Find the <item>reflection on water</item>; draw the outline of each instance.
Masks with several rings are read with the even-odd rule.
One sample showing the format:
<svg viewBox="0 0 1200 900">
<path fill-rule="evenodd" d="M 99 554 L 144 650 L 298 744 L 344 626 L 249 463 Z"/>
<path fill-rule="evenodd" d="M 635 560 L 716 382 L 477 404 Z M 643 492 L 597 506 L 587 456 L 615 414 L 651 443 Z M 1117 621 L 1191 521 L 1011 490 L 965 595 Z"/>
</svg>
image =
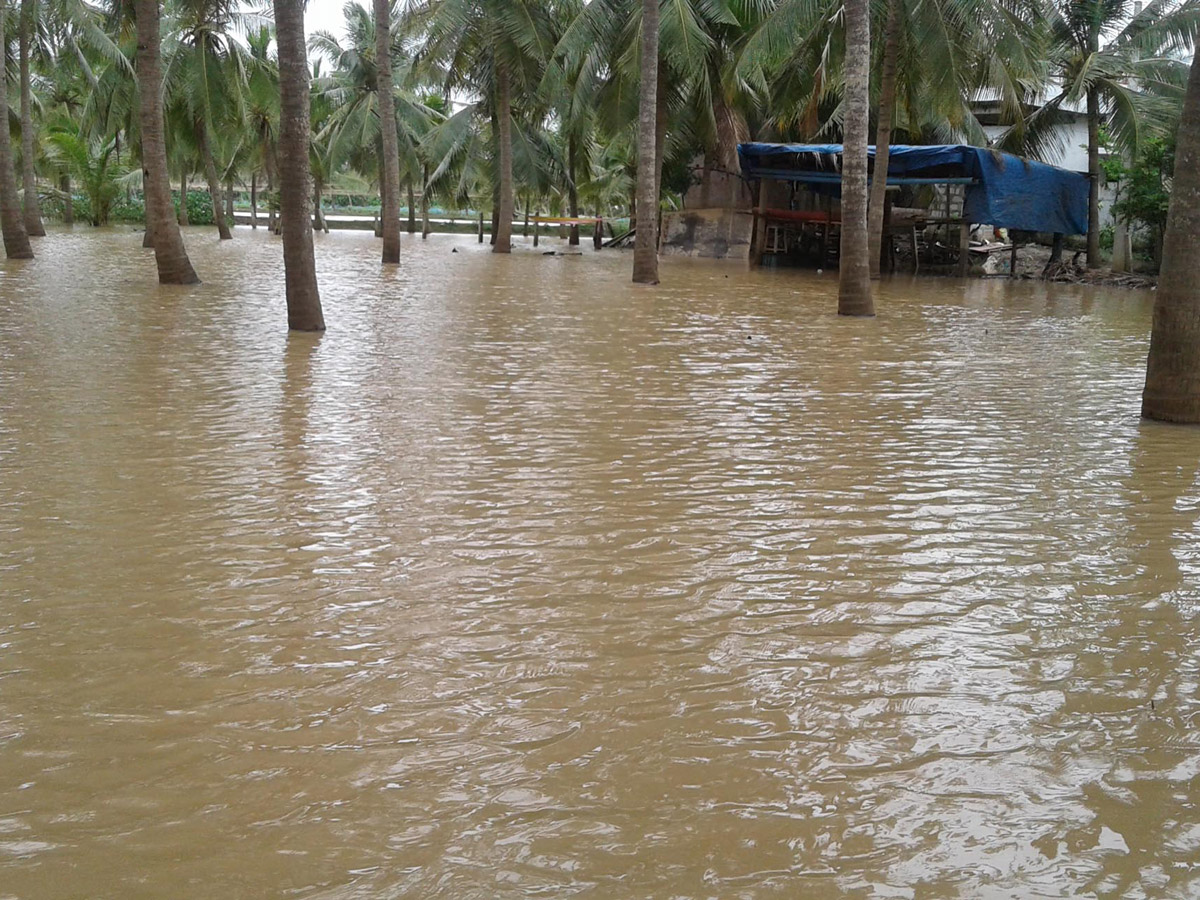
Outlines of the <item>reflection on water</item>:
<svg viewBox="0 0 1200 900">
<path fill-rule="evenodd" d="M 1137 421 L 1151 301 L 1144 295 L 1001 282 L 897 281 L 883 285 L 876 321 L 838 321 L 831 277 L 667 260 L 660 289 L 633 289 L 626 255 L 495 258 L 462 236 L 406 242 L 401 270 L 380 273 L 373 239 L 360 233 L 316 236 L 329 333 L 287 337 L 277 239 L 241 230 L 231 245 L 197 229 L 188 238 L 204 286 L 160 289 L 136 234 L 82 229 L 45 238 L 37 261 L 0 265 L 0 896 L 609 897 L 1200 897 L 1200 489 L 1200 432 Z"/>
</svg>

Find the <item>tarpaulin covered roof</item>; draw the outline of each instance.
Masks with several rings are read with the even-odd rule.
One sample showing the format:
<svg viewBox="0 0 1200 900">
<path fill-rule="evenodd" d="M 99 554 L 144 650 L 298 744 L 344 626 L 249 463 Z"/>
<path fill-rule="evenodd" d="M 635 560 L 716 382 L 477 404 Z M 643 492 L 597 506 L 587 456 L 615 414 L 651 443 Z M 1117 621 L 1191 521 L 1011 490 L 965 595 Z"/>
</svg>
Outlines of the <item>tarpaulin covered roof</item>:
<svg viewBox="0 0 1200 900">
<path fill-rule="evenodd" d="M 1084 174 L 1025 159 L 999 151 L 965 145 L 891 145 L 888 169 L 888 183 L 963 183 L 965 187 L 965 217 L 971 222 L 1030 231 L 1083 235 L 1087 231 L 1089 178 Z M 842 144 L 794 144 L 742 143 L 738 150 L 744 177 L 840 185 Z M 876 149 L 870 146 L 867 153 L 872 160 Z"/>
</svg>

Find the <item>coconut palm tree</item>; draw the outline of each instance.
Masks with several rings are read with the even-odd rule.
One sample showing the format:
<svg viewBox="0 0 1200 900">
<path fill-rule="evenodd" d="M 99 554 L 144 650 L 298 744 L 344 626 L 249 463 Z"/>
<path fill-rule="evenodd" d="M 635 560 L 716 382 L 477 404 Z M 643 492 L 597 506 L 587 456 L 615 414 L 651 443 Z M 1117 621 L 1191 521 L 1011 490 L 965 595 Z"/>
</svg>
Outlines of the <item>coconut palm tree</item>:
<svg viewBox="0 0 1200 900">
<path fill-rule="evenodd" d="M 241 41 L 234 39 L 234 32 L 246 32 L 259 23 L 257 16 L 241 10 L 236 0 L 177 0 L 170 23 L 172 37 L 168 62 L 170 81 L 177 89 L 174 94 L 172 115 L 185 115 L 194 131 L 201 168 L 208 186 L 220 240 L 230 239 L 232 235 L 223 207 L 218 157 L 232 157 L 236 149 L 217 137 L 241 136 L 244 126 L 244 89 L 247 79 L 247 51 Z"/>
<path fill-rule="evenodd" d="M 383 242 L 382 259 L 383 264 L 398 264 L 400 257 L 399 185 L 400 164 L 397 138 L 395 101 L 392 95 L 391 40 L 392 4 L 387 0 L 374 0 L 375 50 L 377 89 L 380 93 L 378 108 L 383 151 L 380 160 L 381 221 Z"/>
<path fill-rule="evenodd" d="M 656 174 L 657 149 L 656 145 L 658 101 L 659 37 L 659 0 L 644 0 L 642 19 L 640 83 L 639 91 L 637 200 L 640 213 L 635 240 L 633 279 L 635 283 L 658 284 L 657 221 L 659 190 Z"/>
<path fill-rule="evenodd" d="M 57 128 L 51 128 L 47 136 L 51 149 L 52 160 L 74 175 L 88 198 L 91 224 L 95 226 L 107 225 L 112 204 L 120 194 L 122 188 L 120 179 L 126 174 L 124 167 L 114 162 L 116 140 L 114 136 L 104 141 L 84 137 L 64 122 Z"/>
<path fill-rule="evenodd" d="M 0 123 L 5 124 L 0 129 L 0 224 L 7 258 L 29 259 L 34 256 L 25 227 L 16 185 L 16 175 L 13 161 L 10 131 L 7 126 L 9 115 L 7 91 L 4 84 L 0 84 Z M 0 45 L 7 41 L 7 33 L 5 29 L 5 2 L 0 2 Z"/>
<path fill-rule="evenodd" d="M 326 144 L 336 165 L 347 163 L 366 177 L 379 179 L 382 194 L 384 174 L 384 153 L 376 60 L 379 51 L 374 16 L 358 3 L 351 2 L 344 9 L 343 38 L 321 31 L 314 33 L 310 42 L 311 49 L 332 64 L 329 74 L 315 79 L 315 93 L 328 107 L 328 114 L 320 124 L 314 122 L 318 140 Z M 389 61 L 392 72 L 393 115 L 397 140 L 399 167 L 410 179 L 422 170 L 416 150 L 431 125 L 430 111 L 423 103 L 418 90 L 418 80 L 398 27 L 388 27 Z"/>
<path fill-rule="evenodd" d="M 268 49 L 274 37 L 271 27 L 264 26 L 246 36 L 250 55 L 247 60 L 248 74 L 244 92 L 246 139 L 249 149 L 252 225 L 257 226 L 258 174 L 265 174 L 268 195 L 273 195 L 275 187 L 275 164 L 279 125 L 279 95 L 278 68 L 275 61 L 269 56 Z M 275 227 L 275 205 L 271 203 L 268 213 L 268 228 L 273 231 Z"/>
<path fill-rule="evenodd" d="M 134 86 L 132 65 L 104 30 L 97 10 L 72 0 L 43 1 L 40 33 L 42 40 L 36 56 L 44 63 L 38 78 L 42 122 L 50 129 L 74 131 L 96 138 L 118 137 L 121 133 L 120 128 L 114 131 L 107 126 L 115 117 L 106 114 L 96 115 L 105 109 L 99 77 L 95 73 L 96 65 L 120 73 L 125 95 L 132 96 Z M 60 160 L 50 158 L 50 174 L 54 176 L 63 202 L 63 222 L 73 224 L 71 169 Z"/>
<path fill-rule="evenodd" d="M 897 129 L 918 141 L 988 143 L 988 137 L 969 104 L 980 89 L 996 90 L 1008 110 L 1019 110 L 1044 79 L 1045 67 L 1031 9 L 1022 3 L 997 0 L 889 0 L 873 7 L 873 28 L 882 38 L 875 45 L 873 66 L 877 113 L 875 171 L 886 174 L 890 144 Z M 841 0 L 776 0 L 741 48 L 736 74 L 757 90 L 757 96 L 772 98 L 766 123 L 776 131 L 808 138 L 836 139 L 842 135 L 843 65 L 848 53 Z M 886 177 L 873 179 L 869 207 L 869 262 L 873 276 L 877 276 L 883 225 Z"/>
<path fill-rule="evenodd" d="M 901 0 L 887 0 L 887 16 L 883 34 L 883 51 L 880 69 L 880 85 L 875 146 L 874 175 L 870 188 L 868 207 L 868 260 L 870 277 L 877 280 L 880 276 L 881 254 L 892 126 L 896 97 L 897 66 L 900 40 L 900 14 Z"/>
<path fill-rule="evenodd" d="M 160 284 L 191 284 L 199 281 L 188 257 L 172 206 L 165 144 L 162 99 L 162 75 L 160 37 L 160 11 L 158 0 L 134 0 L 137 32 L 137 75 L 144 189 L 146 204 L 146 225 L 154 247 Z"/>
<path fill-rule="evenodd" d="M 1188 68 L 1179 57 L 1193 46 L 1200 24 L 1200 4 L 1192 0 L 1152 0 L 1141 9 L 1131 0 L 1046 0 L 1041 21 L 1047 31 L 1050 83 L 1058 90 L 1030 116 L 1019 118 L 1002 142 L 1003 148 L 1042 156 L 1060 140 L 1054 132 L 1063 110 L 1084 106 L 1088 125 L 1088 167 L 1091 180 L 1087 258 L 1088 267 L 1100 266 L 1099 238 L 1100 132 L 1105 129 L 1121 152 L 1135 154 L 1142 132 L 1158 130 L 1164 117 L 1163 95 L 1181 95 Z"/>
<path fill-rule="evenodd" d="M 501 254 L 511 252 L 511 229 L 514 206 L 513 150 L 514 117 L 536 118 L 532 109 L 541 103 L 537 88 L 557 42 L 554 30 L 556 18 L 553 0 L 414 0 L 409 9 L 409 29 L 423 37 L 421 53 L 427 71 L 439 73 L 445 93 L 470 92 L 484 99 L 477 111 L 494 119 L 496 209 L 493 251 Z"/>
<path fill-rule="evenodd" d="M 310 110 L 309 165 L 308 176 L 311 182 L 312 194 L 312 215 L 311 226 L 314 231 L 330 231 L 321 206 L 325 186 L 331 182 L 343 160 L 339 154 L 340 147 L 334 142 L 328 123 L 334 110 L 327 94 L 310 91 Z M 321 60 L 314 60 L 310 69 L 310 83 L 321 81 Z"/>
<path fill-rule="evenodd" d="M 748 114 L 756 107 L 766 105 L 765 82 L 742 77 L 737 70 L 743 44 L 775 4 L 775 0 L 683 0 L 659 4 L 659 62 L 657 71 L 656 146 L 655 168 L 660 198 L 664 163 L 673 154 L 684 154 L 688 163 L 697 152 L 703 156 L 705 174 L 714 170 L 738 171 L 737 144 L 749 138 Z M 579 9 L 564 31 L 557 53 L 568 71 L 582 70 L 569 81 L 584 102 L 572 102 L 583 122 L 594 119 L 610 137 L 637 118 L 637 87 L 640 77 L 640 27 L 643 4 L 637 0 L 591 0 Z"/>
<path fill-rule="evenodd" d="M 1141 413 L 1147 418 L 1186 423 L 1200 423 L 1200 254 L 1200 53 L 1192 61 L 1184 108 L 1177 135 L 1175 170 L 1162 263 L 1155 301 L 1152 332 Z"/>
<path fill-rule="evenodd" d="M 20 113 L 22 146 L 23 216 L 27 233 L 31 236 L 44 236 L 46 232 L 42 224 L 35 170 L 35 131 L 32 111 L 31 56 L 39 23 L 36 11 L 36 0 L 21 0 L 18 32 L 20 92 Z"/>
<path fill-rule="evenodd" d="M 303 0 L 273 0 L 280 79 L 280 129 L 279 142 L 280 200 L 289 329 L 301 331 L 323 331 L 325 327 L 316 274 L 312 232 L 308 222 L 310 211 L 309 187 L 311 178 L 309 170 L 310 108 L 309 71 L 304 31 Z"/>
<path fill-rule="evenodd" d="M 845 135 L 843 145 L 841 191 L 841 237 L 838 311 L 840 315 L 873 316 L 874 310 L 868 260 L 869 247 L 867 234 L 869 81 L 870 77 L 870 16 L 868 0 L 846 0 L 844 7 L 846 39 L 844 106 L 843 118 Z"/>
</svg>

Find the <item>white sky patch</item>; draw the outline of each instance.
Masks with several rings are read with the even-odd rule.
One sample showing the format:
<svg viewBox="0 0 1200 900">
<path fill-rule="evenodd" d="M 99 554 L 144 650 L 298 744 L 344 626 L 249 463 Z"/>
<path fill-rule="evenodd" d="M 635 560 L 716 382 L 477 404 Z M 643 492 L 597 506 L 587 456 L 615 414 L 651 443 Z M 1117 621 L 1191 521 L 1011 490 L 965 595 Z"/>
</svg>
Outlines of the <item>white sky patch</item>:
<svg viewBox="0 0 1200 900">
<path fill-rule="evenodd" d="M 331 31 L 340 39 L 343 35 L 344 21 L 343 10 L 347 0 L 308 0 L 305 12 L 305 27 L 306 37 L 312 35 L 314 31 L 321 30 Z"/>
</svg>

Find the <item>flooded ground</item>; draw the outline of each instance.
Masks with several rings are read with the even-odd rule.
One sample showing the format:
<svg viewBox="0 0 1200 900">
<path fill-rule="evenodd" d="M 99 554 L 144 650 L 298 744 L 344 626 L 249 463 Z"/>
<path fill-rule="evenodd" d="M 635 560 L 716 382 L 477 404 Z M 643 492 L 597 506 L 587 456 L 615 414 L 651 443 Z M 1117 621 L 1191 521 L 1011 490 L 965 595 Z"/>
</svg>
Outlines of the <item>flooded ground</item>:
<svg viewBox="0 0 1200 900">
<path fill-rule="evenodd" d="M 401 270 L 380 274 L 377 243 L 366 233 L 317 236 L 328 335 L 286 336 L 279 244 L 261 231 L 222 245 L 202 229 L 187 233 L 202 288 L 158 288 L 138 234 L 82 229 L 37 241 L 38 260 L 0 264 L 0 897 L 893 898 L 1200 897 L 1200 431 L 1138 422 L 1151 296 L 1001 281 L 899 280 L 882 286 L 875 321 L 838 320 L 835 276 L 666 260 L 661 289 L 633 289 L 625 254 L 494 257 L 462 235 L 405 240 Z"/>
</svg>

